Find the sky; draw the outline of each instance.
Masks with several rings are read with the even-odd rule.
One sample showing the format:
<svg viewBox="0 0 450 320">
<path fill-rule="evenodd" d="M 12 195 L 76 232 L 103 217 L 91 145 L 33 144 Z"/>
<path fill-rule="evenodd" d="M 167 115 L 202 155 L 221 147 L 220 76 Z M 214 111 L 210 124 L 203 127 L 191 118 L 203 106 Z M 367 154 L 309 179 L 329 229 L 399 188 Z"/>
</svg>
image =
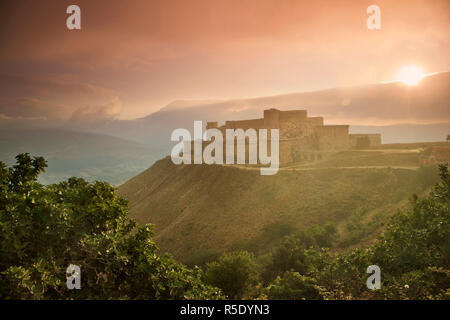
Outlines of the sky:
<svg viewBox="0 0 450 320">
<path fill-rule="evenodd" d="M 248 98 L 394 80 L 395 75 L 402 66 L 412 64 L 419 65 L 427 72 L 438 72 L 450 70 L 450 0 L 351 0 L 316 0 L 312 1 L 292 0 L 132 0 L 128 1 L 110 0 L 57 0 L 2 0 L 0 6 L 0 119 L 71 119 L 81 121 L 88 119 L 132 119 L 145 116 L 156 111 L 175 100 Z M 66 7 L 76 3 L 81 9 L 81 30 L 68 30 L 66 26 Z M 381 30 L 369 30 L 366 26 L 367 6 L 377 4 L 381 10 Z"/>
</svg>

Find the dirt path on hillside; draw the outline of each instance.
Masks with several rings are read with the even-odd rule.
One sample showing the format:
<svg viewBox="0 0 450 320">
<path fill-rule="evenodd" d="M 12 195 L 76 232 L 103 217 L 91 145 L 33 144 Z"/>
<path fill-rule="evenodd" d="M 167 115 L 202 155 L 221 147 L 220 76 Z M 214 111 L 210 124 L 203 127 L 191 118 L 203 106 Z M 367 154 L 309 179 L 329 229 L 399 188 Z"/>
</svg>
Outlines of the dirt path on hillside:
<svg viewBox="0 0 450 320">
<path fill-rule="evenodd" d="M 304 165 L 294 165 L 296 166 L 281 167 L 278 171 L 308 171 L 326 169 L 389 169 L 387 168 L 396 169 L 417 170 L 420 166 L 344 166 L 340 167 L 336 166 L 316 167 L 304 167 Z M 244 170 L 260 170 L 260 167 L 250 167 L 241 165 L 221 164 L 217 164 L 221 166 L 232 167 Z"/>
<path fill-rule="evenodd" d="M 399 154 L 410 153 L 414 154 L 421 153 L 423 152 L 423 148 L 418 148 L 414 149 L 356 149 L 351 151 L 371 152 L 378 152 L 386 154 Z"/>
</svg>

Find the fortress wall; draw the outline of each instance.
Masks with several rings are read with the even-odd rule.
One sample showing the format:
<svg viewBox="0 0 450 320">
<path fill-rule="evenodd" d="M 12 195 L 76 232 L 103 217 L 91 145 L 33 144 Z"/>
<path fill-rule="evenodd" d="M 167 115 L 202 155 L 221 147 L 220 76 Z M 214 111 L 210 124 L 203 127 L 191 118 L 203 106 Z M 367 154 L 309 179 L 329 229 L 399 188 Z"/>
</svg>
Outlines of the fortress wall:
<svg viewBox="0 0 450 320">
<path fill-rule="evenodd" d="M 267 128 L 279 128 L 279 125 L 280 111 L 276 109 L 267 109 L 269 110 L 264 110 L 264 127 Z"/>
<path fill-rule="evenodd" d="M 320 150 L 344 150 L 349 149 L 350 145 L 349 136 L 349 125 L 330 125 L 328 126 L 323 126 L 315 127 L 317 139 L 318 139 L 318 145 Z"/>
<path fill-rule="evenodd" d="M 280 163 L 288 163 L 300 161 L 304 161 L 317 160 L 334 152 L 342 150 L 347 150 L 356 145 L 361 138 L 369 146 L 376 146 L 381 144 L 381 134 L 355 134 L 349 135 L 349 125 L 323 125 L 324 120 L 323 117 L 307 117 L 307 110 L 300 110 L 282 111 L 275 109 L 264 110 L 264 119 L 257 119 L 233 121 L 226 121 L 225 125 L 219 127 L 223 135 L 224 141 L 226 145 L 226 129 L 241 129 L 246 130 L 252 128 L 257 129 L 279 129 L 280 137 Z M 218 122 L 207 122 L 207 128 L 217 128 Z M 247 162 L 249 146 L 247 141 L 246 148 Z M 270 149 L 270 142 L 267 147 Z M 225 145 L 224 146 L 224 156 L 225 154 Z"/>
<path fill-rule="evenodd" d="M 323 117 L 309 117 L 308 116 L 307 121 L 314 126 L 322 126 L 324 125 L 324 121 Z"/>
<path fill-rule="evenodd" d="M 280 134 L 280 138 L 286 139 L 299 138 L 307 136 L 310 136 L 314 134 L 314 126 L 309 122 L 302 119 L 290 118 L 284 119 L 279 121 Z"/>
<path fill-rule="evenodd" d="M 349 134 L 350 147 L 355 148 L 361 146 L 365 146 L 367 139 L 369 143 L 368 147 L 378 146 L 381 145 L 381 134 Z"/>
<path fill-rule="evenodd" d="M 256 135 L 257 139 L 255 143 L 250 143 L 249 139 L 247 135 L 245 135 L 245 139 L 244 143 L 245 149 L 245 164 L 249 164 L 249 149 L 256 150 L 257 160 L 259 164 L 259 128 L 255 128 L 256 130 Z M 240 129 L 247 130 L 238 125 L 236 128 L 230 128 L 223 126 L 218 129 L 222 131 L 223 139 L 223 150 L 224 161 L 225 163 L 227 154 L 226 149 L 227 141 L 226 136 L 226 129 Z M 237 163 L 238 147 L 237 148 L 238 142 L 238 138 L 235 136 L 233 140 L 234 150 L 234 163 Z M 270 130 L 268 133 L 269 144 L 266 140 L 268 153 L 270 154 L 271 150 L 270 139 Z M 264 119 L 256 119 L 262 121 Z"/>
<path fill-rule="evenodd" d="M 218 122 L 207 122 L 206 127 L 206 129 L 214 128 L 218 128 Z"/>
<path fill-rule="evenodd" d="M 259 157 L 258 142 L 250 144 L 248 139 L 246 137 L 245 142 L 245 164 L 249 164 L 249 150 L 251 149 L 256 150 L 257 159 L 256 157 L 256 159 L 259 164 Z M 234 146 L 234 163 L 237 164 L 238 148 L 237 144 L 237 140 L 235 137 Z M 226 147 L 226 143 L 224 143 L 223 151 L 224 159 L 224 164 L 226 161 L 227 156 Z M 268 148 L 270 151 L 270 144 Z"/>
<path fill-rule="evenodd" d="M 255 143 L 250 144 L 248 138 L 246 137 L 244 142 L 245 152 L 245 164 L 249 164 L 249 150 L 251 149 L 255 149 L 256 151 L 257 158 L 258 164 L 259 162 L 259 150 L 258 141 Z M 235 136 L 234 141 L 234 163 L 237 164 L 238 146 L 237 138 Z M 223 162 L 226 163 L 226 154 L 227 156 L 226 147 L 226 141 L 225 136 L 224 134 L 223 147 L 222 151 L 223 153 Z M 193 164 L 194 162 L 194 141 L 190 141 L 191 147 L 191 160 Z M 207 146 L 212 142 L 210 141 L 203 141 L 201 142 L 202 146 L 202 156 L 206 146 Z M 271 149 L 270 146 L 270 140 L 267 146 L 267 147 L 269 154 Z M 213 150 L 212 154 L 214 155 L 215 153 Z"/>
<path fill-rule="evenodd" d="M 280 145 L 279 143 L 280 151 L 280 164 L 303 161 L 311 158 L 311 153 L 318 154 L 316 139 L 313 137 L 305 137 L 297 139 L 280 139 Z"/>
<path fill-rule="evenodd" d="M 296 119 L 300 119 L 304 121 L 306 120 L 307 116 L 307 111 L 305 110 L 291 110 L 289 111 L 279 111 L 279 119 L 281 120 Z"/>
<path fill-rule="evenodd" d="M 325 152 L 321 150 L 314 150 L 313 146 L 315 139 L 309 137 L 298 139 L 281 139 L 279 142 L 279 161 L 280 165 L 304 161 L 310 161 L 323 159 L 332 152 Z M 249 150 L 254 148 L 257 152 L 257 160 L 259 164 L 259 147 L 258 143 L 250 145 L 248 139 L 245 140 L 245 164 L 249 164 Z M 235 139 L 234 150 L 234 163 L 237 163 L 237 156 L 238 152 L 237 143 L 237 139 Z M 226 159 L 226 143 L 224 143 L 223 148 L 224 164 Z M 194 146 L 192 141 L 191 152 L 193 162 L 194 150 Z M 270 140 L 267 146 L 269 156 L 271 152 Z M 211 142 L 203 142 L 203 149 Z"/>
<path fill-rule="evenodd" d="M 264 119 L 252 119 L 250 120 L 246 120 L 230 121 L 226 121 L 225 125 L 226 129 L 242 129 L 246 130 L 252 128 L 256 129 L 263 128 L 264 128 Z"/>
<path fill-rule="evenodd" d="M 303 110 L 281 111 L 276 109 L 269 109 L 264 111 L 264 126 L 267 128 L 279 128 L 280 122 L 285 121 L 306 121 L 307 117 L 307 110 Z"/>
<path fill-rule="evenodd" d="M 298 144 L 298 140 L 280 140 L 279 147 L 279 160 L 280 164 L 288 163 L 296 161 L 295 160 L 295 154 L 291 151 L 295 150 L 295 146 Z"/>
</svg>

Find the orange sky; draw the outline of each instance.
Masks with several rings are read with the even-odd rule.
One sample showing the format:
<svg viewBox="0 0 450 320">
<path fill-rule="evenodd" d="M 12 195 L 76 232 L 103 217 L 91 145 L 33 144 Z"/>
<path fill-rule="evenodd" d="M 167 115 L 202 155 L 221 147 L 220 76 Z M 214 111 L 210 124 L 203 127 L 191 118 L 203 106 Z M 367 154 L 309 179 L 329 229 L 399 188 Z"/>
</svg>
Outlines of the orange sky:
<svg viewBox="0 0 450 320">
<path fill-rule="evenodd" d="M 338 86 L 392 80 L 400 66 L 407 64 L 418 64 L 427 72 L 450 71 L 450 0 L 397 0 L 385 1 L 345 0 L 313 1 L 289 0 L 244 0 L 116 1 L 110 0 L 82 1 L 3 0 L 0 6 L 1 17 L 0 26 L 0 117 L 60 118 L 107 117 L 132 118 L 146 115 L 177 99 L 203 99 L 252 97 L 313 90 Z M 70 31 L 65 28 L 66 6 L 77 3 L 82 9 L 82 31 Z M 372 32 L 366 28 L 366 9 L 372 3 L 381 7 L 382 30 Z"/>
</svg>

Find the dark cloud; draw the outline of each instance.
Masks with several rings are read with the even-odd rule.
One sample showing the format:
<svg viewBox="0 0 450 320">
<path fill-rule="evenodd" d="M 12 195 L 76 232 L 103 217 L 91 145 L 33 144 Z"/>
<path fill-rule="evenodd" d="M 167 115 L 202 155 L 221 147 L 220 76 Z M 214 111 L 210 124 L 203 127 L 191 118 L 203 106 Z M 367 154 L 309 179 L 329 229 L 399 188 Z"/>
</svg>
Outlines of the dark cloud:
<svg viewBox="0 0 450 320">
<path fill-rule="evenodd" d="M 366 8 L 374 2 L 370 0 L 317 0 L 313 1 L 291 0 L 133 0 L 78 0 L 82 15 L 82 30 L 70 31 L 65 28 L 66 7 L 74 2 L 67 0 L 2 0 L 0 10 L 0 70 L 10 75 L 9 79 L 0 79 L 1 104 L 6 105 L 22 99 L 38 99 L 43 107 L 43 115 L 53 114 L 44 105 L 67 110 L 66 117 L 70 117 L 76 109 L 81 117 L 98 113 L 85 106 L 105 106 L 116 96 L 123 102 L 121 117 L 131 118 L 145 115 L 176 99 L 208 99 L 275 95 L 283 93 L 307 91 L 339 86 L 391 80 L 402 65 L 413 63 L 422 65 L 427 72 L 450 70 L 450 2 L 446 0 L 376 0 L 381 9 L 382 27 L 381 31 L 369 31 L 366 27 Z"/>
<path fill-rule="evenodd" d="M 0 103 L 0 114 L 2 114 L 4 118 L 11 119 L 49 119 L 62 118 L 67 111 L 64 106 L 49 103 L 36 98 L 29 98 L 25 97 L 16 99 L 8 103 Z"/>
<path fill-rule="evenodd" d="M 10 95 L 26 92 L 34 95 L 51 96 L 49 95 L 63 96 L 70 99 L 72 95 L 77 96 L 84 96 L 88 97 L 97 96 L 110 96 L 114 94 L 113 90 L 92 85 L 92 84 L 74 81 L 60 79 L 54 75 L 47 75 L 43 74 L 22 76 L 24 75 L 0 74 L 0 95 L 4 97 Z"/>
<path fill-rule="evenodd" d="M 19 118 L 23 119 L 30 118 L 59 119 L 67 119 L 76 110 L 87 105 L 94 103 L 101 103 L 105 104 L 112 100 L 117 100 L 113 91 L 105 88 L 95 86 L 88 83 L 83 83 L 36 75 L 30 76 L 24 76 L 4 74 L 0 74 L 0 114 L 10 119 Z"/>
</svg>

